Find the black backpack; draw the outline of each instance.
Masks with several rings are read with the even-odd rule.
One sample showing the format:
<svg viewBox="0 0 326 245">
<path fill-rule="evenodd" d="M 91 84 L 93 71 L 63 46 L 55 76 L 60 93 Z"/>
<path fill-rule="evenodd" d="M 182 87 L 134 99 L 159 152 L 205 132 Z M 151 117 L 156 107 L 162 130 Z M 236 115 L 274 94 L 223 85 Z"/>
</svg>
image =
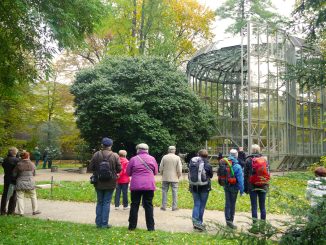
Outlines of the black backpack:
<svg viewBox="0 0 326 245">
<path fill-rule="evenodd" d="M 97 173 L 97 179 L 101 181 L 103 181 L 116 180 L 117 176 L 115 170 L 112 166 L 112 164 L 110 164 L 109 159 L 112 154 L 112 153 L 107 156 L 107 158 L 105 158 L 103 152 L 101 151 L 102 156 L 103 160 L 102 161 L 99 165 L 99 167 Z"/>
</svg>

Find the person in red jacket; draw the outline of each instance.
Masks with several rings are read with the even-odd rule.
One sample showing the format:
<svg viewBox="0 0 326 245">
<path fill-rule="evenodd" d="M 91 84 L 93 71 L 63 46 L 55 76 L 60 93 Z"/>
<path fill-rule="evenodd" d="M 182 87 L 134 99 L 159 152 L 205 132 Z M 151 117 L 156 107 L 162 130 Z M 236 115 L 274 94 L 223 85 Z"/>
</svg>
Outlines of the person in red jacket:
<svg viewBox="0 0 326 245">
<path fill-rule="evenodd" d="M 119 208 L 120 202 L 120 198 L 121 192 L 122 190 L 123 198 L 123 208 L 124 210 L 129 209 L 128 204 L 128 188 L 130 180 L 130 178 L 127 174 L 126 172 L 127 166 L 129 162 L 127 158 L 126 159 L 127 153 L 125 150 L 120 150 L 119 153 L 120 162 L 122 167 L 122 169 L 117 180 L 117 185 L 115 195 L 115 209 L 118 210 Z"/>
</svg>

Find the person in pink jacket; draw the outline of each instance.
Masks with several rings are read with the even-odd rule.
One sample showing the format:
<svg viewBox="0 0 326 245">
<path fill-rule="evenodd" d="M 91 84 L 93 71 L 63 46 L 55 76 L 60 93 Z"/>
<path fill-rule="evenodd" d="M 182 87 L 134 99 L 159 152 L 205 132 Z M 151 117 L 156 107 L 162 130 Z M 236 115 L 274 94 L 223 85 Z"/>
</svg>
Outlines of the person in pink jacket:
<svg viewBox="0 0 326 245">
<path fill-rule="evenodd" d="M 122 169 L 117 180 L 117 183 L 115 195 L 115 209 L 118 210 L 119 208 L 120 202 L 120 198 L 121 192 L 122 190 L 123 198 L 123 209 L 125 210 L 129 208 L 128 205 L 128 188 L 130 180 L 130 178 L 127 174 L 126 169 L 127 171 L 127 166 L 129 162 L 127 158 L 126 159 L 127 153 L 125 150 L 120 150 L 119 153 L 119 157 L 122 168 Z"/>
<path fill-rule="evenodd" d="M 149 231 L 154 231 L 155 227 L 153 211 L 153 202 L 154 192 L 156 189 L 154 176 L 158 173 L 158 166 L 155 158 L 148 153 L 149 148 L 147 144 L 143 143 L 136 146 L 137 151 L 137 155 L 131 158 L 129 163 L 127 167 L 127 174 L 132 177 L 130 185 L 131 197 L 131 206 L 129 218 L 129 225 L 128 229 L 132 230 L 136 229 L 137 225 L 139 205 L 140 205 L 141 199 L 143 199 L 143 205 L 145 210 L 145 214 L 147 229 Z"/>
</svg>

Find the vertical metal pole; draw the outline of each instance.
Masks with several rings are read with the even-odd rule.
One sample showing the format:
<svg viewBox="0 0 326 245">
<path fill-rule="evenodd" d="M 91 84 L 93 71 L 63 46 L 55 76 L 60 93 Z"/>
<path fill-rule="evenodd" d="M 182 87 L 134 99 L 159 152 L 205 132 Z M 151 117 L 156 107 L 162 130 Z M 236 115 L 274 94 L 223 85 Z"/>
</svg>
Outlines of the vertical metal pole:
<svg viewBox="0 0 326 245">
<path fill-rule="evenodd" d="M 270 90 L 271 92 L 270 83 L 270 53 L 269 34 L 269 27 L 268 25 L 266 30 L 267 46 L 267 92 L 268 90 L 267 99 L 267 150 L 268 154 L 267 154 L 270 161 L 270 145 L 271 147 L 270 140 Z"/>
<path fill-rule="evenodd" d="M 251 39 L 250 41 L 251 35 L 251 30 L 250 26 L 251 24 L 252 23 L 248 22 L 247 27 L 247 70 L 247 82 L 248 100 L 248 143 L 248 153 L 251 154 L 251 144 L 252 146 L 251 137 L 251 63 L 251 52 L 250 48 L 251 50 L 250 44 L 251 46 Z"/>
<path fill-rule="evenodd" d="M 51 199 L 53 199 L 53 185 L 54 181 L 53 180 L 53 176 L 51 176 Z"/>
</svg>

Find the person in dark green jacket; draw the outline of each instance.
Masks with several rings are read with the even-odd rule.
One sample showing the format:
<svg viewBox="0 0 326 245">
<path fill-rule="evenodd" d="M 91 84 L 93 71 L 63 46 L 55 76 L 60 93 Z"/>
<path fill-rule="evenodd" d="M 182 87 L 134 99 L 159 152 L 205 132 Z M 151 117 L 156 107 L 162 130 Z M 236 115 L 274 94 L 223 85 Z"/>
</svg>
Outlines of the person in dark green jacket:
<svg viewBox="0 0 326 245">
<path fill-rule="evenodd" d="M 33 152 L 32 153 L 33 156 L 35 160 L 35 166 L 37 167 L 39 163 L 41 156 L 41 152 L 40 152 L 38 147 L 35 147 Z"/>
</svg>

